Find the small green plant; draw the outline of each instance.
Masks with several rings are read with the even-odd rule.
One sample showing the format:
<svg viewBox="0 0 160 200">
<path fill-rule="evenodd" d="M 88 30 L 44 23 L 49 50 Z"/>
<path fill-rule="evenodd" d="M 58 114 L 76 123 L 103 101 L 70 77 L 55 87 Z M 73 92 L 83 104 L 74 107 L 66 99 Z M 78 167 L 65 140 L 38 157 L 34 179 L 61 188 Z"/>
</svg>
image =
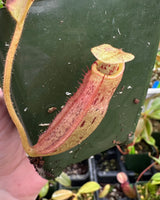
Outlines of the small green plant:
<svg viewBox="0 0 160 200">
<path fill-rule="evenodd" d="M 52 194 L 52 198 L 50 199 L 55 200 L 65 200 L 71 198 L 74 200 L 92 200 L 94 197 L 94 192 L 100 189 L 100 185 L 96 182 L 92 181 L 90 181 L 86 183 L 77 190 L 65 189 L 58 190 Z"/>
<path fill-rule="evenodd" d="M 49 188 L 50 184 L 54 185 L 54 184 L 58 183 L 67 188 L 65 189 L 56 190 L 54 193 L 53 191 L 53 193 L 50 200 L 65 200 L 71 198 L 75 200 L 92 200 L 94 196 L 94 192 L 100 189 L 101 187 L 97 182 L 91 181 L 88 182 L 84 184 L 84 185 L 77 189 L 76 187 L 76 189 L 72 187 L 71 186 L 71 182 L 70 178 L 66 173 L 62 172 L 55 180 L 56 181 L 51 181 L 51 180 L 47 182 L 47 183 L 41 190 L 38 197 L 39 200 L 46 200 L 46 198 L 45 198 L 49 190 Z"/>
<path fill-rule="evenodd" d="M 143 140 L 148 144 L 153 146 L 156 147 L 155 143 L 155 139 L 152 137 L 153 127 L 151 119 L 152 121 L 152 119 L 156 120 L 160 120 L 160 97 L 155 96 L 155 97 L 150 98 L 146 99 L 145 103 L 144 104 L 144 110 L 141 114 L 141 116 L 138 122 L 135 133 L 134 138 L 133 144 L 140 142 L 142 140 Z"/>
<path fill-rule="evenodd" d="M 153 127 L 152 120 L 160 120 L 160 97 L 156 95 L 157 96 L 154 96 L 145 100 L 143 112 L 142 111 L 141 116 L 138 122 L 134 135 L 133 143 L 130 145 L 129 145 L 127 149 L 129 154 L 134 154 L 136 153 L 135 148 L 135 144 L 140 142 L 143 140 L 149 145 L 153 146 L 157 150 L 155 139 L 152 136 L 153 131 Z"/>
<path fill-rule="evenodd" d="M 46 199 L 44 197 L 48 194 L 49 190 L 50 185 L 51 186 L 55 186 L 56 189 L 56 184 L 58 183 L 64 186 L 65 187 L 71 187 L 71 180 L 70 178 L 66 173 L 62 172 L 59 176 L 55 178 L 55 182 L 54 180 L 49 180 L 46 184 L 41 190 L 38 196 L 38 199 L 41 200 L 41 199 L 44 200 Z"/>
<path fill-rule="evenodd" d="M 143 185 L 141 184 L 137 184 L 137 189 L 139 196 L 141 200 L 159 200 L 160 198 L 160 172 L 159 172 L 155 174 L 151 177 L 151 178 L 147 183 Z"/>
<path fill-rule="evenodd" d="M 100 189 L 100 185 L 97 183 L 93 181 L 90 181 L 86 183 L 78 189 L 76 190 L 72 190 L 71 186 L 71 182 L 70 178 L 66 173 L 62 172 L 55 180 L 62 185 L 68 188 L 66 189 L 62 189 L 55 191 L 52 195 L 52 199 L 55 200 L 61 200 L 68 199 L 72 197 L 74 200 L 81 199 L 85 200 L 89 200 L 93 199 L 93 193 L 98 190 Z"/>
<path fill-rule="evenodd" d="M 57 187 L 57 182 L 52 180 L 50 180 L 45 184 L 46 185 L 42 187 L 41 191 L 40 191 L 38 196 L 37 199 L 40 200 L 46 200 L 45 196 L 46 198 L 46 196 L 49 192 L 50 188 L 52 188 L 56 189 Z"/>
<path fill-rule="evenodd" d="M 158 154 L 158 149 L 156 145 L 155 139 L 152 136 L 153 131 L 153 127 L 152 120 L 160 120 L 160 94 L 159 94 L 146 99 L 145 101 L 142 113 L 141 114 L 141 118 L 140 116 L 134 135 L 134 139 L 133 137 L 132 141 L 127 147 L 124 153 L 118 144 L 117 147 L 122 154 L 136 154 L 135 144 L 139 143 L 142 141 L 144 141 L 149 145 L 153 146 L 157 151 Z"/>
</svg>

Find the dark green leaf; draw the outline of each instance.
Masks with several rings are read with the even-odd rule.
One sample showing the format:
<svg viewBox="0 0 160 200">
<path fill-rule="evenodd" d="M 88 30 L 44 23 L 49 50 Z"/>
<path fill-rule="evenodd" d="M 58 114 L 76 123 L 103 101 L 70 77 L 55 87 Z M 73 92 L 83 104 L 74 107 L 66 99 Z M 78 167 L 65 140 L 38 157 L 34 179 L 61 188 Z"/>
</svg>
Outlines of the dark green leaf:
<svg viewBox="0 0 160 200">
<path fill-rule="evenodd" d="M 124 75 L 121 83 L 112 98 L 106 115 L 100 125 L 89 138 L 71 150 L 55 156 L 50 156 L 43 158 L 44 162 L 42 176 L 48 178 L 55 177 L 61 173 L 65 167 L 72 163 L 76 163 L 87 158 L 92 155 L 105 150 L 114 146 L 113 141 L 116 140 L 122 143 L 126 141 L 128 137 L 128 133 L 133 132 L 141 111 L 141 107 L 144 101 L 149 83 L 158 45 L 160 29 L 160 0 L 134 0 L 130 1 L 126 0 L 100 0 L 83 0 L 79 1 L 71 0 L 62 0 L 56 1 L 46 0 L 34 1 L 27 18 L 21 40 L 16 55 L 13 68 L 11 89 L 14 107 L 26 130 L 28 138 L 32 145 L 36 144 L 40 134 L 47 129 L 46 127 L 38 126 L 42 123 L 50 123 L 57 113 L 49 114 L 47 111 L 50 106 L 55 106 L 59 112 L 66 101 L 66 91 L 74 93 L 82 76 L 82 71 L 89 67 L 95 60 L 90 52 L 90 48 L 105 43 L 109 43 L 118 48 L 120 48 L 135 55 L 135 61 L 126 64 Z M 1 83 L 3 80 L 4 62 L 15 24 L 13 20 L 5 9 L 0 9 L 0 71 Z M 133 102 L 136 97 L 141 101 L 137 104 Z"/>
</svg>

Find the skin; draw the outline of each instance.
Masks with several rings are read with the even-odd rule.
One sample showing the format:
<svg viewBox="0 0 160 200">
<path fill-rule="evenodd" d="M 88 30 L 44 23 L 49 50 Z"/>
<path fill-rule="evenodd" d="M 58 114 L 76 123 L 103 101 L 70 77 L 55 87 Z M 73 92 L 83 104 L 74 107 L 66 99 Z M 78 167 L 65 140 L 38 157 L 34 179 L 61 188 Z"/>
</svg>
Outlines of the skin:
<svg viewBox="0 0 160 200">
<path fill-rule="evenodd" d="M 30 163 L 22 147 L 18 132 L 11 119 L 8 113 L 4 102 L 3 95 L 1 88 L 0 89 L 0 198 L 8 200 L 35 200 L 37 195 L 43 186 L 46 184 L 47 180 L 41 178 Z"/>
</svg>

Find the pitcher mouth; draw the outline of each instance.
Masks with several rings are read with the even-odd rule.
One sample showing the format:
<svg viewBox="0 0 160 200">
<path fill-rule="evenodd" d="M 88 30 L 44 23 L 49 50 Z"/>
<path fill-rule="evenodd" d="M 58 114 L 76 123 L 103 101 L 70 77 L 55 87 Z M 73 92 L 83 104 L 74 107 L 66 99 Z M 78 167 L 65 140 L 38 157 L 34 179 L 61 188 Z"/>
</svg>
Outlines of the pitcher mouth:
<svg viewBox="0 0 160 200">
<path fill-rule="evenodd" d="M 108 78 L 115 78 L 121 73 L 123 73 L 125 67 L 125 63 L 112 64 L 108 64 L 104 63 L 101 61 L 98 60 L 96 61 L 92 64 L 92 70 L 101 76 L 105 76 L 104 75 Z"/>
</svg>

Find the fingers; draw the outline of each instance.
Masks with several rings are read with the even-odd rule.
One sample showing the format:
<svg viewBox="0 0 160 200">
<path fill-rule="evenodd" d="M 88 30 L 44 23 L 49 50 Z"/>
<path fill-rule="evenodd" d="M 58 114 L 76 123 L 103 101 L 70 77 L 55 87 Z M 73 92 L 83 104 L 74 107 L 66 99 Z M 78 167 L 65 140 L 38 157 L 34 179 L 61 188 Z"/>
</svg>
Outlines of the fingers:
<svg viewBox="0 0 160 200">
<path fill-rule="evenodd" d="M 3 100 L 3 92 L 1 88 L 0 89 L 0 101 Z"/>
<path fill-rule="evenodd" d="M 0 153 L 1 151 L 0 158 L 0 176 L 4 175 L 13 171 L 20 161 L 24 155 L 23 149 L 22 149 L 19 136 L 17 131 L 9 115 L 4 101 L 2 89 L 0 87 Z M 19 156 L 15 158 L 15 155 L 19 155 Z"/>
</svg>

